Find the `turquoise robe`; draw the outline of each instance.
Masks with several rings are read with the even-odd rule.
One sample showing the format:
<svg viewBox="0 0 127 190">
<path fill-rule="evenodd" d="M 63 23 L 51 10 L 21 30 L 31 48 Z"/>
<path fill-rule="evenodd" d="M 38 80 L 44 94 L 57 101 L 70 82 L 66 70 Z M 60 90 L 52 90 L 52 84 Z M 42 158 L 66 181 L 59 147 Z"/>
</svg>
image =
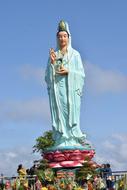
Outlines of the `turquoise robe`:
<svg viewBox="0 0 127 190">
<path fill-rule="evenodd" d="M 64 55 L 62 63 L 67 70 L 69 71 L 67 75 L 60 75 L 55 73 L 55 70 L 57 70 L 59 65 L 59 61 L 56 61 L 55 64 L 51 64 L 49 59 L 46 71 L 45 80 L 47 84 L 49 99 L 51 115 L 52 122 L 53 134 L 55 141 L 55 145 L 59 147 L 64 146 L 77 146 L 81 145 L 80 143 L 81 139 L 85 137 L 85 134 L 82 133 L 80 127 L 80 110 L 82 91 L 84 83 L 84 77 L 85 77 L 83 65 L 81 59 L 79 52 L 74 49 L 70 47 L 69 49 L 68 47 L 68 52 Z M 56 55 L 58 52 L 57 50 Z"/>
</svg>

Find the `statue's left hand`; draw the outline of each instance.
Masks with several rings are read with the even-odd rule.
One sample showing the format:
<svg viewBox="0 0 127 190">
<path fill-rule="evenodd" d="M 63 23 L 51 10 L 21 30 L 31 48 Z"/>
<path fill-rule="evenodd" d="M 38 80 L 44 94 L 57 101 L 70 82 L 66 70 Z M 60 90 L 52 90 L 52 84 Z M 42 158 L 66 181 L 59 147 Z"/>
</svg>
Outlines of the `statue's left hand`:
<svg viewBox="0 0 127 190">
<path fill-rule="evenodd" d="M 68 74 L 68 70 L 63 67 L 58 71 L 55 72 L 58 74 L 63 75 L 67 75 Z"/>
</svg>

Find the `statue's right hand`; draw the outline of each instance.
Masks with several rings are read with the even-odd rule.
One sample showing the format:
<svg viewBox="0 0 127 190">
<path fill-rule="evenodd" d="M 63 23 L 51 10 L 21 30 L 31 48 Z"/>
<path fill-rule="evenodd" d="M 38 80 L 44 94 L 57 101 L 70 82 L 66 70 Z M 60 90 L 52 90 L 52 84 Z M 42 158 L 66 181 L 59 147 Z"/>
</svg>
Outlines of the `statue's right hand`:
<svg viewBox="0 0 127 190">
<path fill-rule="evenodd" d="M 55 52 L 53 48 L 51 48 L 50 51 L 50 59 L 52 64 L 54 64 L 56 60 L 56 56 Z"/>
</svg>

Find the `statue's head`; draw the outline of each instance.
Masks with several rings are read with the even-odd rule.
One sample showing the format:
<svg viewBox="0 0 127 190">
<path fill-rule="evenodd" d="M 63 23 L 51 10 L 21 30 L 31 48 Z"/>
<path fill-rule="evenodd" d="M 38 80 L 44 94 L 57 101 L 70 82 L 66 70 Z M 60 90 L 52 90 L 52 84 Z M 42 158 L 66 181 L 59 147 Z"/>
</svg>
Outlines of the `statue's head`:
<svg viewBox="0 0 127 190">
<path fill-rule="evenodd" d="M 70 34 L 68 25 L 65 21 L 61 20 L 58 25 L 57 36 L 58 42 L 60 47 L 62 46 L 66 46 L 64 45 L 68 46 Z"/>
</svg>

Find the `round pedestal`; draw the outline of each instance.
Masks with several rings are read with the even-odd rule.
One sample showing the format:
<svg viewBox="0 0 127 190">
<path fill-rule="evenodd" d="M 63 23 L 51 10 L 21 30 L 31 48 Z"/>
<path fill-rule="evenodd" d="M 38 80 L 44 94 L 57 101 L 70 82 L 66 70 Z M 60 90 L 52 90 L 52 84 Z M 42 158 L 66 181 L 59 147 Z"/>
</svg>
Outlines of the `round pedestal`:
<svg viewBox="0 0 127 190">
<path fill-rule="evenodd" d="M 93 149 L 86 149 L 82 150 L 80 149 L 76 149 L 72 150 L 71 148 L 70 150 L 66 149 L 62 150 L 64 149 L 60 150 L 57 150 L 44 152 L 43 154 L 43 158 L 48 160 L 49 162 L 49 166 L 52 168 L 59 168 L 74 167 L 78 167 L 82 166 L 82 164 L 86 159 L 86 161 L 89 160 L 89 161 L 93 158 L 95 154 L 95 150 Z"/>
</svg>

